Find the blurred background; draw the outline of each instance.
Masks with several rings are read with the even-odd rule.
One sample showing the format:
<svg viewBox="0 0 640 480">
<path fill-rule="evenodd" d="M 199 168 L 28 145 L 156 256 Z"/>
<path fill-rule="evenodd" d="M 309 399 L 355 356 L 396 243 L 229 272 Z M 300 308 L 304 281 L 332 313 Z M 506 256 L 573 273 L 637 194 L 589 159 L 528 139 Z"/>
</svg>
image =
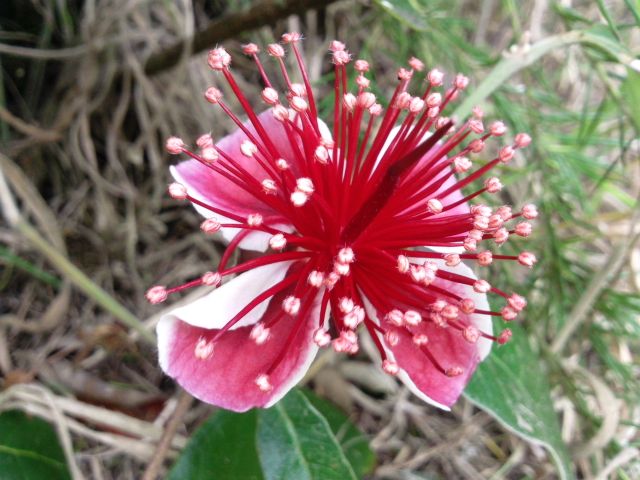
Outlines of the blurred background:
<svg viewBox="0 0 640 480">
<path fill-rule="evenodd" d="M 203 100 L 202 92 L 216 81 L 205 60 L 207 49 L 223 44 L 234 57 L 233 69 L 243 89 L 259 105 L 259 74 L 238 47 L 250 41 L 266 46 L 288 31 L 304 32 L 303 52 L 320 104 L 321 117 L 330 119 L 332 70 L 326 48 L 332 39 L 342 40 L 356 57 L 371 61 L 372 91 L 384 100 L 395 86 L 395 73 L 412 55 L 449 73 L 462 72 L 472 80 L 458 113 L 468 113 L 475 104 L 482 105 L 488 118 L 504 120 L 512 133 L 526 131 L 535 139 L 531 147 L 504 170 L 502 203 L 536 202 L 541 214 L 525 248 L 537 254 L 540 263 L 526 276 L 519 269 L 492 267 L 492 283 L 527 296 L 530 304 L 511 343 L 495 352 L 450 414 L 423 404 L 372 363 L 366 350 L 354 358 L 323 355 L 305 379 L 305 385 L 330 402 L 358 428 L 372 452 L 361 472 L 368 478 L 432 479 L 535 478 L 640 479 L 640 367 L 640 203 L 640 3 L 636 0 L 340 0 L 165 0 L 5 0 L 0 3 L 0 407 L 0 431 L 12 428 L 43 440 L 40 448 L 65 467 L 61 478 L 138 479 L 144 474 L 164 476 L 193 432 L 214 411 L 210 406 L 185 400 L 158 368 L 152 328 L 166 306 L 148 306 L 143 294 L 151 285 L 186 282 L 217 263 L 222 246 L 201 235 L 197 213 L 165 195 L 172 160 L 163 150 L 164 139 L 173 134 L 191 140 L 208 131 L 221 138 L 231 127 L 227 119 Z M 179 425 L 170 424 L 180 410 Z"/>
</svg>

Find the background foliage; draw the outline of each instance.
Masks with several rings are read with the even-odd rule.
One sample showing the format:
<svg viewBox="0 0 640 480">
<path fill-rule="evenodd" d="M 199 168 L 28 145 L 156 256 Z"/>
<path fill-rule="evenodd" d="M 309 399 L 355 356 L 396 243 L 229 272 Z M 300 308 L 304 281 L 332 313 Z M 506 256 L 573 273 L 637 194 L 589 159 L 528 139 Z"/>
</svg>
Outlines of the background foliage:
<svg viewBox="0 0 640 480">
<path fill-rule="evenodd" d="M 472 0 L 298 1 L 205 1 L 130 2 L 123 0 L 13 1 L 0 4 L 0 201 L 4 222 L 0 226 L 0 371 L 0 425 L 29 434 L 23 443 L 0 436 L 0 470 L 18 474 L 34 467 L 32 478 L 139 478 L 170 470 L 169 478 L 212 478 L 212 469 L 223 478 L 279 478 L 284 464 L 300 478 L 332 478 L 307 462 L 318 454 L 344 478 L 564 478 L 640 478 L 639 445 L 640 237 L 640 143 L 640 3 L 636 1 Z M 211 128 L 220 136 L 229 126 L 200 96 L 212 79 L 201 54 L 191 52 L 221 42 L 236 54 L 241 42 L 269 43 L 290 29 L 305 32 L 304 53 L 318 91 L 325 92 L 330 78 L 325 45 L 336 37 L 374 65 L 375 93 L 384 98 L 394 83 L 395 69 L 412 55 L 450 72 L 462 71 L 474 81 L 459 115 L 480 103 L 489 117 L 504 119 L 512 132 L 528 131 L 535 144 L 503 173 L 504 204 L 536 199 L 542 215 L 527 246 L 541 260 L 530 276 L 493 266 L 492 282 L 528 295 L 529 307 L 512 343 L 491 354 L 452 413 L 439 412 L 422 404 L 371 365 L 366 350 L 355 360 L 324 354 L 304 381 L 322 398 L 297 390 L 271 410 L 239 416 L 192 403 L 162 376 L 156 363 L 151 330 L 160 313 L 143 302 L 144 291 L 150 284 L 187 280 L 199 274 L 203 263 L 216 264 L 220 249 L 197 233 L 198 215 L 165 198 L 168 159 L 162 150 L 162 139 L 174 133 L 189 138 Z M 251 93 L 258 94 L 256 73 L 239 57 L 233 65 Z M 30 438 L 49 438 L 50 450 L 26 440 Z M 230 445 L 246 445 L 241 459 Z M 180 43 L 199 30 L 195 44 Z M 322 446 L 322 452 L 307 452 L 309 443 Z M 320 104 L 326 115 L 332 103 Z"/>
</svg>

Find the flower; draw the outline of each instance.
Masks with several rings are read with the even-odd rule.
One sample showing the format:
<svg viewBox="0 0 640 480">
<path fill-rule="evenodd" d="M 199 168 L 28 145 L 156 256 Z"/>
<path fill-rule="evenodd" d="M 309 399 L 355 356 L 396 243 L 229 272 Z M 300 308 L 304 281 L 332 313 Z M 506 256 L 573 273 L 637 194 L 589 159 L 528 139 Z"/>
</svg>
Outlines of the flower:
<svg viewBox="0 0 640 480">
<path fill-rule="evenodd" d="M 398 71 L 398 84 L 385 110 L 369 90 L 368 62 L 353 59 L 342 43 L 334 41 L 329 48 L 335 71 L 332 130 L 317 115 L 318 107 L 297 45 L 302 36 L 289 32 L 280 44 L 268 45 L 267 52 L 278 65 L 285 94 L 277 92 L 275 79 L 267 75 L 255 44 L 244 45 L 243 50 L 254 61 L 265 86 L 260 95 L 267 108 L 256 114 L 231 71 L 231 56 L 221 47 L 209 52 L 208 65 L 225 81 L 248 119 L 244 122 L 233 112 L 219 89 L 211 86 L 205 93 L 206 100 L 224 111 L 239 129 L 216 143 L 209 133 L 201 136 L 192 150 L 178 137 L 167 140 L 167 152 L 191 157 L 170 169 L 175 180 L 168 192 L 176 200 L 189 200 L 205 218 L 200 228 L 207 234 L 220 234 L 229 244 L 217 268 L 194 281 L 175 287 L 154 286 L 146 293 L 150 303 L 162 302 L 172 293 L 203 284 L 216 288 L 208 295 L 163 315 L 158 325 L 159 362 L 164 371 L 198 399 L 235 411 L 271 406 L 302 378 L 320 347 L 355 355 L 359 348 L 358 333 L 368 333 L 379 352 L 383 371 L 396 376 L 425 401 L 447 410 L 459 396 L 479 363 L 488 355 L 493 342 L 504 343 L 512 336 L 507 328 L 494 337 L 491 318 L 497 315 L 510 322 L 527 304 L 522 296 L 506 293 L 477 277 L 467 263 L 485 267 L 496 261 L 516 261 L 531 268 L 536 257 L 527 251 L 516 255 L 495 253 L 484 246 L 501 245 L 513 235 L 528 237 L 532 227 L 525 221 L 538 215 L 534 205 L 526 205 L 516 213 L 508 205 L 497 208 L 469 203 L 482 193 L 495 194 L 503 187 L 498 177 L 487 177 L 482 187 L 466 196 L 462 191 L 498 165 L 509 162 L 517 150 L 528 145 L 531 137 L 522 133 L 475 169 L 471 159 L 485 150 L 485 142 L 507 132 L 502 121 L 484 125 L 482 110 L 475 108 L 472 118 L 458 124 L 444 115 L 469 81 L 460 73 L 445 87 L 445 75 L 435 68 L 427 73 L 423 86 L 415 78 L 425 66 L 415 58 Z M 228 262 L 236 249 L 254 250 L 264 254 L 230 267 Z M 295 83 L 284 62 L 285 48 L 292 52 L 301 83 Z M 503 309 L 492 312 L 486 295 L 503 296 Z M 357 73 L 355 89 L 348 92 L 347 72 L 352 63 Z"/>
</svg>

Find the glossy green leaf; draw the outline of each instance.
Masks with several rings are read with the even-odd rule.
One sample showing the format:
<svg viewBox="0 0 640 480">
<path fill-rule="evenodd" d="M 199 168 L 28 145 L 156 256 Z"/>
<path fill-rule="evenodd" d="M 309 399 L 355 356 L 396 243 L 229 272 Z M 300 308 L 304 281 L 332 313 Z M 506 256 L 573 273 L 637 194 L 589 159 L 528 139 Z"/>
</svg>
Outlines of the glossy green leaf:
<svg viewBox="0 0 640 480">
<path fill-rule="evenodd" d="M 256 436 L 257 414 L 254 410 L 241 414 L 225 411 L 219 411 L 209 418 L 194 434 L 170 472 L 167 480 L 200 480 L 223 479 L 263 480 L 257 453 L 255 440 Z"/>
<path fill-rule="evenodd" d="M 465 391 L 466 397 L 480 408 L 488 412 L 502 423 L 507 428 L 528 441 L 541 445 L 547 449 L 555 461 L 561 478 L 566 479 L 573 478 L 568 453 L 562 440 L 558 421 L 552 405 L 549 386 L 542 361 L 533 351 L 523 329 L 517 325 L 512 325 L 513 337 L 509 343 L 501 347 L 496 347 L 490 355 L 479 367 Z"/>
<path fill-rule="evenodd" d="M 359 431 L 351 422 L 346 415 L 330 402 L 324 399 L 319 397 L 309 390 L 303 390 L 304 394 L 314 407 L 323 415 L 340 444 L 357 477 L 361 478 L 372 471 L 376 461 L 375 455 L 369 447 L 369 439 Z"/>
<path fill-rule="evenodd" d="M 28 416 L 20 411 L 8 411 L 0 414 L 0 477 L 4 480 L 62 480 L 71 478 L 63 451 L 58 441 L 56 433 L 51 425 L 41 419 Z"/>
<path fill-rule="evenodd" d="M 380 6 L 387 12 L 410 27 L 416 30 L 423 31 L 428 28 L 425 18 L 425 14 L 419 2 L 415 0 L 376 0 L 376 3 Z"/>
<path fill-rule="evenodd" d="M 267 480 L 354 480 L 358 478 L 341 448 L 338 440 L 332 431 L 328 422 L 322 415 L 300 391 L 293 390 L 272 408 L 260 411 L 258 415 L 257 448 L 264 475 Z"/>
</svg>

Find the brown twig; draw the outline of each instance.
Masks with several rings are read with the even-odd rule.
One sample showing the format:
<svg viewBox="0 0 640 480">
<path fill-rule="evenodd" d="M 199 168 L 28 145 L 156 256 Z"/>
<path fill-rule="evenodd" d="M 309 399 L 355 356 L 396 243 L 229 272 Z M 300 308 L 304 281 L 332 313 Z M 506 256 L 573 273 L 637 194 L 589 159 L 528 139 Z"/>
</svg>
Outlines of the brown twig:
<svg viewBox="0 0 640 480">
<path fill-rule="evenodd" d="M 173 438 L 185 415 L 192 403 L 193 399 L 186 391 L 181 390 L 178 397 L 178 401 L 175 409 L 171 417 L 168 422 L 154 454 L 143 475 L 142 480 L 155 480 L 158 478 L 165 459 L 169 450 Z"/>
<path fill-rule="evenodd" d="M 197 53 L 206 49 L 221 41 L 237 35 L 241 32 L 267 25 L 280 19 L 312 9 L 328 5 L 337 0 L 263 0 L 253 5 L 250 9 L 224 16 L 209 23 L 206 28 L 195 33 L 191 41 L 191 53 Z M 172 67 L 178 63 L 185 48 L 185 41 L 180 41 L 161 51 L 151 55 L 145 64 L 145 73 L 152 75 Z"/>
</svg>

